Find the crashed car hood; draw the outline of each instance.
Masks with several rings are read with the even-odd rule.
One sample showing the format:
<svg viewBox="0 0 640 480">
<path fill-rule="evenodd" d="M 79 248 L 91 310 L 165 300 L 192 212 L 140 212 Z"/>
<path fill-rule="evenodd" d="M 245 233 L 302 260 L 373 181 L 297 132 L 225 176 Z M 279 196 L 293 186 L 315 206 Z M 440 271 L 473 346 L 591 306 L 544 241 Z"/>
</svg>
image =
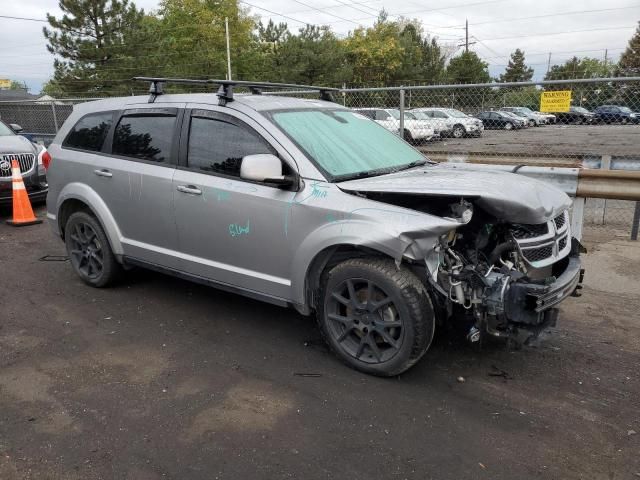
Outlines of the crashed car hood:
<svg viewBox="0 0 640 480">
<path fill-rule="evenodd" d="M 420 167 L 396 173 L 368 178 L 345 181 L 338 184 L 339 189 L 349 192 L 372 192 L 432 196 L 445 196 L 457 199 L 461 197 L 471 200 L 479 207 L 500 220 L 508 222 L 531 224 L 544 223 L 570 207 L 572 201 L 564 192 L 549 184 L 517 174 L 494 171 L 482 171 L 467 169 L 459 164 L 440 164 L 432 166 Z"/>
<path fill-rule="evenodd" d="M 35 148 L 33 144 L 28 140 L 24 137 L 17 135 L 7 135 L 3 136 L 0 136 L 0 154 L 13 153 L 35 153 Z"/>
</svg>

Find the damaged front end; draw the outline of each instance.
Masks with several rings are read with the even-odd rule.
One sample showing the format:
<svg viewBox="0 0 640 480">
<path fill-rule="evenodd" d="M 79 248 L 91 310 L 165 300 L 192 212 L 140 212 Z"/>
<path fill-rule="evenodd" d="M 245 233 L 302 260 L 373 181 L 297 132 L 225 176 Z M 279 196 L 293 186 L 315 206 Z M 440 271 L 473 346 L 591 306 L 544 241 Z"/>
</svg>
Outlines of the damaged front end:
<svg viewBox="0 0 640 480">
<path fill-rule="evenodd" d="M 459 321 L 460 317 L 467 318 L 469 327 L 467 338 L 472 342 L 480 341 L 483 332 L 524 344 L 547 327 L 555 325 L 558 311 L 556 306 L 568 296 L 579 296 L 584 273 L 579 257 L 582 246 L 571 234 L 568 210 L 566 210 L 543 223 L 531 224 L 503 223 L 482 212 L 473 215 L 473 219 L 465 225 L 440 237 L 438 244 L 426 257 L 429 282 L 437 294 L 435 299 L 447 316 Z"/>
</svg>

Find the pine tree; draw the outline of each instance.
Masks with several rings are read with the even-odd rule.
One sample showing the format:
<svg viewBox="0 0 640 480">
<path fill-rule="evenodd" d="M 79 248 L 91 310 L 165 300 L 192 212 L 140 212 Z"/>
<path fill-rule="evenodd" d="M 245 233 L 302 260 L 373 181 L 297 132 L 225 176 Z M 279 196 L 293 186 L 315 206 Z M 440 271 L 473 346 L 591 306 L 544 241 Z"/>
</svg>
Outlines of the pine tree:
<svg viewBox="0 0 640 480">
<path fill-rule="evenodd" d="M 59 5 L 63 13 L 61 19 L 47 13 L 48 26 L 42 29 L 48 43 L 47 50 L 58 57 L 54 61 L 54 76 L 47 86 L 50 90 L 63 95 L 119 93 L 128 91 L 130 72 L 122 68 L 122 60 L 135 55 L 142 56 L 147 45 L 142 45 L 132 40 L 141 24 L 145 13 L 127 0 L 60 0 Z"/>
<path fill-rule="evenodd" d="M 452 58 L 447 67 L 446 73 L 449 83 L 486 83 L 492 81 L 488 71 L 488 64 L 479 58 L 476 52 L 463 52 L 463 53 L 456 57 Z"/>
<path fill-rule="evenodd" d="M 618 76 L 640 76 L 640 22 L 634 34 L 630 40 L 626 49 L 621 56 L 619 61 L 617 72 Z"/>
<path fill-rule="evenodd" d="M 533 68 L 529 67 L 525 64 L 525 55 L 523 51 L 517 48 L 511 55 L 504 74 L 499 75 L 498 81 L 503 82 L 518 82 L 529 81 L 532 79 L 534 71 Z"/>
</svg>

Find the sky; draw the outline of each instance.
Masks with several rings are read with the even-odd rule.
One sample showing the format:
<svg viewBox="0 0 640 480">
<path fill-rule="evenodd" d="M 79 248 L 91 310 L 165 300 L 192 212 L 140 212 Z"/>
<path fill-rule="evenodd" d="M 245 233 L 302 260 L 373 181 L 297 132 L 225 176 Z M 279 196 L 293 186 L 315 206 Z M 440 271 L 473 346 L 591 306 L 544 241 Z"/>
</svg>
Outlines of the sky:
<svg viewBox="0 0 640 480">
<path fill-rule="evenodd" d="M 640 0 L 496 0 L 405 0 L 401 2 L 390 0 L 249 0 L 240 2 L 254 14 L 267 21 L 287 22 L 292 32 L 308 23 L 329 25 L 338 35 L 343 36 L 359 26 L 371 26 L 383 7 L 393 19 L 401 16 L 420 21 L 425 32 L 437 37 L 442 42 L 456 46 L 464 42 L 464 24 L 467 19 L 469 24 L 470 48 L 488 63 L 491 75 L 495 77 L 504 71 L 510 53 L 516 48 L 524 49 L 527 63 L 535 69 L 534 80 L 541 79 L 546 72 L 550 52 L 552 64 L 561 63 L 575 55 L 604 59 L 606 49 L 609 60 L 617 61 L 632 35 L 640 18 Z M 38 93 L 53 71 L 53 59 L 46 49 L 42 28 L 46 24 L 41 22 L 0 18 L 0 77 L 25 82 L 32 93 Z M 0 0 L 0 15 L 46 19 L 46 13 L 60 15 L 57 0 Z M 137 6 L 151 12 L 157 8 L 158 0 L 134 0 Z"/>
</svg>

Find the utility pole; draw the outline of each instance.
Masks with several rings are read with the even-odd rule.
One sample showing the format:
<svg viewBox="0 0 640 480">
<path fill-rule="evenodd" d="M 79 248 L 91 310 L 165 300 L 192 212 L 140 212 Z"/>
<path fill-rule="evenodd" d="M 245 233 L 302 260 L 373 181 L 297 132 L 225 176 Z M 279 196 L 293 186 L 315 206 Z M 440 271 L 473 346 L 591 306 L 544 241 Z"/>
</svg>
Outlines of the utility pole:
<svg viewBox="0 0 640 480">
<path fill-rule="evenodd" d="M 465 53 L 468 53 L 469 49 L 469 45 L 473 45 L 477 42 L 469 42 L 469 32 L 468 19 L 466 19 L 465 22 L 465 40 L 464 44 L 461 44 L 457 46 L 459 47 L 464 46 L 465 48 Z"/>
<path fill-rule="evenodd" d="M 229 18 L 225 17 L 225 24 L 226 42 L 227 64 L 227 78 L 228 80 L 232 80 L 231 68 L 230 49 L 230 43 L 229 32 L 228 19 Z"/>
<path fill-rule="evenodd" d="M 608 49 L 605 49 L 604 54 L 604 64 L 605 70 L 608 74 Z"/>
<path fill-rule="evenodd" d="M 551 64 L 551 58 L 552 54 L 550 51 L 548 57 L 547 74 L 548 74 L 550 70 Z"/>
<path fill-rule="evenodd" d="M 468 53 L 469 43 L 469 34 L 468 23 L 468 19 L 465 19 L 465 53 Z"/>
</svg>

